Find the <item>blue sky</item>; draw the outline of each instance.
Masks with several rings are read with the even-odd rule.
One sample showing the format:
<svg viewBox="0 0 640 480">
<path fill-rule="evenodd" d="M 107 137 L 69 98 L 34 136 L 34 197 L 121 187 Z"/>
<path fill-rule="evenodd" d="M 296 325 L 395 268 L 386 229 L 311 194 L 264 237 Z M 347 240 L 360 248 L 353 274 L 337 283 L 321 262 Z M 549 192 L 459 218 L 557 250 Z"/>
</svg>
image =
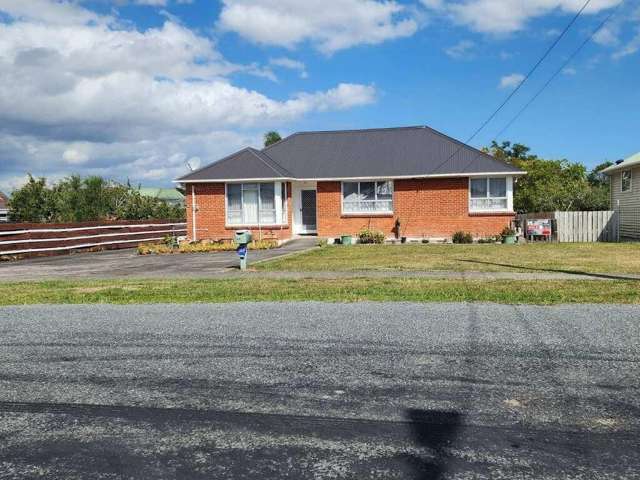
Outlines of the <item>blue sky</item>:
<svg viewBox="0 0 640 480">
<path fill-rule="evenodd" d="M 284 135 L 295 131 L 402 126 L 425 124 L 464 141 L 504 99 L 583 4 L 585 0 L 304 0 L 128 0 L 108 1 L 0 0 L 0 189 L 9 191 L 22 183 L 27 172 L 56 180 L 72 173 L 92 174 L 149 185 L 168 185 L 190 165 L 204 165 L 246 145 L 259 146 L 263 132 L 274 128 Z M 640 124 L 640 1 L 626 1 L 617 10 L 609 23 L 513 126 L 500 139 L 526 143 L 540 156 L 580 161 L 589 166 L 630 155 L 640 150 L 638 131 Z M 594 0 L 538 71 L 494 121 L 471 144 L 487 146 L 511 117 L 621 0 Z"/>
</svg>

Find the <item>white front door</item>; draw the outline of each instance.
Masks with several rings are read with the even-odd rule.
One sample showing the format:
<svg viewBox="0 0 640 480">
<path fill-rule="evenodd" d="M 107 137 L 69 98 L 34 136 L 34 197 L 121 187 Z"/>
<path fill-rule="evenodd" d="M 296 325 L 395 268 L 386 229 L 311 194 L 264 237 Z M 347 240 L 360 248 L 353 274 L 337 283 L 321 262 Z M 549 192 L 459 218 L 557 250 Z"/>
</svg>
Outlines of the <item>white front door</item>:
<svg viewBox="0 0 640 480">
<path fill-rule="evenodd" d="M 316 182 L 294 182 L 292 188 L 293 204 L 294 234 L 317 234 L 316 196 Z"/>
</svg>

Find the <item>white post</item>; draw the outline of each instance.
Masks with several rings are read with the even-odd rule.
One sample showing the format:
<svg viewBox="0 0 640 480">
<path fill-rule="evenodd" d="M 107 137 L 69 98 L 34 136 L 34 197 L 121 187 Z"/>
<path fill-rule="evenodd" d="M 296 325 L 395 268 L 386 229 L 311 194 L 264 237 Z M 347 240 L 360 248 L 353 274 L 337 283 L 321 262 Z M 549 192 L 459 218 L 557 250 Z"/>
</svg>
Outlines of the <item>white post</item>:
<svg viewBox="0 0 640 480">
<path fill-rule="evenodd" d="M 507 205 L 508 211 L 512 212 L 513 210 L 513 177 L 508 177 L 506 178 L 507 200 Z"/>
<path fill-rule="evenodd" d="M 195 186 L 193 183 L 191 186 L 192 208 L 192 241 L 197 241 L 196 217 L 196 213 L 197 209 L 195 193 Z"/>
</svg>

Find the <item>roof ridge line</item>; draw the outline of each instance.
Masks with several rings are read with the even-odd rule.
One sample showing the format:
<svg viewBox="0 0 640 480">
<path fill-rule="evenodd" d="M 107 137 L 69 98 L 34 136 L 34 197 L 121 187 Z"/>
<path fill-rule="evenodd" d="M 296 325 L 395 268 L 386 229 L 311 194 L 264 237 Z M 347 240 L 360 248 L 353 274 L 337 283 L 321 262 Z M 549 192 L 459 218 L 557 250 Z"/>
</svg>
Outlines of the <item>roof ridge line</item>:
<svg viewBox="0 0 640 480">
<path fill-rule="evenodd" d="M 292 174 L 266 154 L 258 150 L 248 146 L 248 150 L 261 161 L 275 172 L 280 175 L 286 177 L 287 175 L 294 179 Z M 262 158 L 258 153 L 265 156 L 272 162 L 279 167 L 282 168 L 282 172 L 280 172 Z"/>
<path fill-rule="evenodd" d="M 411 126 L 389 127 L 379 127 L 359 129 L 328 130 L 316 130 L 304 131 L 296 132 L 282 140 L 283 141 L 295 135 L 316 134 L 333 134 L 346 133 L 363 132 L 380 131 L 399 130 L 416 129 L 420 129 L 431 128 L 425 125 L 413 125 Z"/>
<path fill-rule="evenodd" d="M 424 128 L 425 128 L 440 136 L 445 138 L 459 145 L 463 148 L 468 148 L 475 151 L 478 154 L 488 157 L 505 165 L 509 166 L 513 166 L 513 165 L 486 152 L 483 152 L 482 150 L 472 146 L 433 128 L 425 125 Z M 450 162 L 454 157 L 450 157 L 443 165 L 437 168 L 440 168 Z M 469 164 L 465 169 L 471 165 Z M 474 159 L 471 163 L 473 163 Z"/>
<path fill-rule="evenodd" d="M 207 164 L 182 176 L 177 179 L 178 181 L 185 177 L 192 175 L 212 166 L 214 164 L 219 164 L 227 161 L 231 159 L 242 152 L 246 151 L 251 149 L 251 147 L 245 147 L 224 157 L 212 163 Z"/>
</svg>

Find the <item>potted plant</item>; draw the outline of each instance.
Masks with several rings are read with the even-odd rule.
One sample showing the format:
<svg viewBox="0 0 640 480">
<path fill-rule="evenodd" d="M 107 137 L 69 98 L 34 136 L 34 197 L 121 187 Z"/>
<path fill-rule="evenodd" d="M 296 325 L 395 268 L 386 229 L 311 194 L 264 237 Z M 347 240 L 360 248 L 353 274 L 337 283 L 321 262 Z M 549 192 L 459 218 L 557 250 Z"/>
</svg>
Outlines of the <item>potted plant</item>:
<svg viewBox="0 0 640 480">
<path fill-rule="evenodd" d="M 341 244 L 342 245 L 352 245 L 352 236 L 348 234 L 344 234 L 340 236 Z"/>
<path fill-rule="evenodd" d="M 514 229 L 508 226 L 503 229 L 503 230 L 501 234 L 502 242 L 504 244 L 515 244 L 516 242 L 516 233 Z"/>
</svg>

